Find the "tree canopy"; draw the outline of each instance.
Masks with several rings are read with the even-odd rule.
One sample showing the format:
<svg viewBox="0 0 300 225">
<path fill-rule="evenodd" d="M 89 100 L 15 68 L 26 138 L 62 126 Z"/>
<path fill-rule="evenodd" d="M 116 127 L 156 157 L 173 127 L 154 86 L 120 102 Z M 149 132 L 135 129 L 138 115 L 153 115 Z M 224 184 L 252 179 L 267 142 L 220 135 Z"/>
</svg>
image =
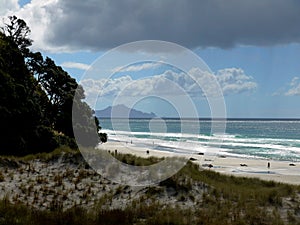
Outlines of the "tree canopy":
<svg viewBox="0 0 300 225">
<path fill-rule="evenodd" d="M 68 145 L 74 148 L 77 147 L 74 137 L 72 122 L 72 108 L 73 104 L 78 110 L 78 119 L 74 128 L 78 130 L 84 136 L 89 137 L 87 143 L 79 143 L 83 145 L 94 146 L 101 141 L 105 142 L 107 138 L 106 134 L 99 133 L 100 127 L 99 122 L 91 109 L 84 101 L 84 92 L 82 87 L 77 84 L 76 80 L 60 67 L 56 65 L 54 61 L 48 57 L 44 58 L 40 52 L 31 52 L 29 48 L 32 42 L 29 38 L 30 30 L 24 21 L 14 16 L 11 16 L 8 23 L 1 29 L 0 34 L 0 117 L 1 131 L 0 154 L 24 155 L 30 153 L 43 152 L 52 150 L 60 145 Z M 75 95 L 75 91 L 80 92 L 80 95 Z"/>
</svg>

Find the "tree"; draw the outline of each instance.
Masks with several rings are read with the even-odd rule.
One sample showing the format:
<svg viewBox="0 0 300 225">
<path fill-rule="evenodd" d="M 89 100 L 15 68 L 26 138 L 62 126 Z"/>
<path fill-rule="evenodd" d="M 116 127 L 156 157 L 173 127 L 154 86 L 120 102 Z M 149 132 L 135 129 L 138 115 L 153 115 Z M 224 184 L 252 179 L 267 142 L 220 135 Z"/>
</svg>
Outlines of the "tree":
<svg viewBox="0 0 300 225">
<path fill-rule="evenodd" d="M 51 118 L 51 125 L 53 129 L 66 135 L 69 137 L 74 138 L 73 129 L 79 129 L 82 135 L 90 140 L 85 141 L 83 145 L 95 145 L 99 143 L 99 141 L 106 142 L 107 138 L 106 134 L 98 133 L 101 128 L 98 120 L 94 115 L 94 113 L 87 104 L 83 101 L 85 97 L 83 88 L 77 84 L 76 80 L 73 78 L 59 66 L 57 66 L 53 60 L 47 57 L 44 61 L 40 53 L 34 53 L 28 61 L 29 68 L 35 76 L 48 97 L 50 104 L 47 109 L 47 118 Z M 77 108 L 81 118 L 79 119 L 80 123 L 76 124 L 75 128 L 72 125 L 72 109 L 73 103 Z M 76 89 L 79 94 L 75 95 Z M 94 129 L 95 126 L 96 132 Z"/>
<path fill-rule="evenodd" d="M 106 134 L 98 134 L 101 128 L 98 120 L 94 115 L 94 113 L 84 101 L 85 96 L 82 87 L 77 84 L 76 80 L 67 73 L 50 58 L 44 59 L 41 53 L 37 52 L 31 52 L 28 48 L 32 42 L 28 37 L 30 30 L 24 21 L 12 15 L 9 23 L 4 27 L 0 33 L 0 122 L 2 126 L 2 136 L 5 140 L 0 145 L 0 153 L 11 154 L 25 154 L 34 152 L 49 151 L 62 144 L 76 147 L 74 137 L 73 128 L 88 140 L 82 145 L 89 146 L 95 146 L 100 141 L 105 142 L 107 138 Z M 72 125 L 72 107 L 74 104 L 78 109 L 78 120 L 74 127 Z M 75 95 L 76 90 L 81 95 Z"/>
<path fill-rule="evenodd" d="M 2 33 L 0 33 L 0 111 L 1 137 L 3 138 L 0 144 L 0 149 L 2 154 L 26 154 L 32 151 L 39 151 L 42 147 L 46 151 L 58 146 L 52 141 L 48 140 L 49 144 L 46 146 L 40 145 L 39 138 L 41 132 L 37 132 L 37 130 L 46 132 L 43 126 L 43 110 L 40 103 L 48 100 L 45 94 L 37 84 L 37 82 L 30 74 L 27 68 L 22 54 L 15 43 L 9 38 Z M 51 136 L 51 132 L 48 129 L 48 136 Z"/>
<path fill-rule="evenodd" d="M 31 32 L 25 21 L 16 17 L 17 16 L 8 16 L 9 22 L 10 23 L 6 23 L 4 27 L 1 28 L 2 32 L 3 33 L 8 37 L 18 46 L 19 50 L 23 53 L 28 53 L 28 47 L 32 45 L 32 40 L 28 38 Z"/>
</svg>

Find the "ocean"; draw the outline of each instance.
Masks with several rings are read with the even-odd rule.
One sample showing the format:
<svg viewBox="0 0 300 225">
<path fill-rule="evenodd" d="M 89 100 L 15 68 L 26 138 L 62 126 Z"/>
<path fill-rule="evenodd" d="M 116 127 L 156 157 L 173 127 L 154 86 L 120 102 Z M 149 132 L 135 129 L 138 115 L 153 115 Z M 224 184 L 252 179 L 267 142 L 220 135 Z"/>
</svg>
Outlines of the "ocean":
<svg viewBox="0 0 300 225">
<path fill-rule="evenodd" d="M 213 155 L 228 156 L 244 158 L 270 159 L 284 161 L 300 162 L 300 120 L 295 119 L 291 120 L 287 119 L 227 119 L 224 132 L 218 133 L 214 127 L 218 127 L 223 128 L 224 122 L 216 120 L 212 123 L 210 119 L 176 119 L 172 118 L 156 119 L 114 119 L 100 118 L 102 132 L 108 133 L 108 141 L 114 141 L 134 144 L 134 145 L 162 151 L 176 152 L 182 154 L 194 154 L 203 153 L 207 155 Z"/>
</svg>

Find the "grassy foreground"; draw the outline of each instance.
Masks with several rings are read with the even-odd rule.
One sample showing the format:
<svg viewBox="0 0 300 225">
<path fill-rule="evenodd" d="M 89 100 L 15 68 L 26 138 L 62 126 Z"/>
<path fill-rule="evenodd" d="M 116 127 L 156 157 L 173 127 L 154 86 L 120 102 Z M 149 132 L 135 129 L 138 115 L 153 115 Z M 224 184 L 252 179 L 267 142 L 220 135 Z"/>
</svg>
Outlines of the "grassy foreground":
<svg viewBox="0 0 300 225">
<path fill-rule="evenodd" d="M 72 225 L 81 224 L 93 225 L 100 224 L 168 224 L 208 224 L 212 225 L 217 224 L 251 224 L 255 225 L 262 224 L 300 224 L 300 187 L 291 185 L 278 183 L 251 178 L 239 178 L 231 176 L 222 175 L 208 170 L 200 170 L 198 166 L 189 162 L 181 171 L 172 177 L 156 185 L 146 188 L 145 194 L 130 202 L 126 207 L 118 209 L 112 209 L 108 207 L 102 207 L 110 200 L 108 195 L 97 202 L 93 208 L 88 209 L 80 206 L 75 206 L 69 209 L 65 210 L 58 207 L 54 207 L 49 210 L 40 210 L 29 207 L 23 203 L 13 204 L 6 198 L 0 201 L 0 225 L 9 224 L 32 224 L 59 225 L 68 224 Z M 116 158 L 125 163 L 137 165 L 148 165 L 158 161 L 159 159 L 153 158 L 145 159 L 129 155 L 118 154 Z M 65 149 L 61 149 L 49 154 L 42 154 L 34 156 L 28 156 L 19 160 L 32 160 L 37 158 L 45 160 L 51 160 L 59 157 L 62 151 L 71 154 L 77 155 L 80 153 Z M 173 196 L 175 196 L 177 202 L 163 202 L 159 201 L 160 196 L 168 190 L 173 190 Z M 195 196 L 191 191 L 196 188 L 201 190 L 199 196 Z M 119 193 L 125 189 L 120 188 Z"/>
</svg>

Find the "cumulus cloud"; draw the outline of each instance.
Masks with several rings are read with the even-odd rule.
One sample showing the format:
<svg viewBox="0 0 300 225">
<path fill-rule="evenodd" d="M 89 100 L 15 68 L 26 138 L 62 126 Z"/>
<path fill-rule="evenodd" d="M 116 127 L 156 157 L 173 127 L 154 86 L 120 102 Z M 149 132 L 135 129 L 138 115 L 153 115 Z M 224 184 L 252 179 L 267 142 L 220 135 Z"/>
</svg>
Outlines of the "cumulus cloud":
<svg viewBox="0 0 300 225">
<path fill-rule="evenodd" d="M 170 81 L 167 80 L 166 75 L 174 72 L 167 71 L 163 74 L 137 80 L 133 80 L 129 75 L 111 79 L 106 79 L 94 80 L 90 79 L 82 80 L 81 84 L 84 88 L 87 95 L 97 93 L 97 95 L 104 97 L 115 97 L 120 94 L 127 97 L 146 96 L 155 94 L 157 95 L 166 94 L 166 93 L 170 95 L 174 94 L 179 91 L 174 87 L 176 85 L 170 86 Z M 179 74 L 173 74 L 177 76 L 182 76 Z"/>
<path fill-rule="evenodd" d="M 291 81 L 287 84 L 281 87 L 276 91 L 271 95 L 273 96 L 300 96 L 300 78 L 298 77 L 293 77 Z"/>
<path fill-rule="evenodd" d="M 10 15 L 15 15 L 20 18 L 25 20 L 25 21 L 31 30 L 31 36 L 30 38 L 34 40 L 33 46 L 34 50 L 43 51 L 50 51 L 65 52 L 71 50 L 70 46 L 65 46 L 61 45 L 59 46 L 55 44 L 53 45 L 48 39 L 55 36 L 60 34 L 53 34 L 53 26 L 61 17 L 62 13 L 62 9 L 58 7 L 58 0 L 46 0 L 42 1 L 38 0 L 30 0 L 32 1 L 21 8 L 18 4 L 18 9 L 8 11 L 4 14 L 0 15 L 5 18 Z M 17 0 L 4 0 L 11 3 Z"/>
<path fill-rule="evenodd" d="M 89 49 L 90 50 L 104 50 L 125 43 L 138 40 L 153 39 L 175 42 L 189 48 L 213 46 L 224 48 L 232 47 L 238 44 L 251 45 L 271 45 L 300 42 L 300 31 L 298 21 L 300 21 L 300 2 L 293 0 L 271 0 L 249 1 L 231 0 L 227 1 L 213 0 L 188 0 L 184 1 L 178 0 L 156 0 L 150 1 L 142 0 L 119 1 L 115 0 L 32 0 L 31 3 L 20 9 L 13 7 L 15 14 L 26 20 L 32 29 L 33 38 L 36 42 L 34 47 L 48 50 L 65 51 Z M 15 7 L 16 0 L 5 0 L 6 6 L 12 3 Z M 7 10 L 1 9 L 1 15 L 8 14 Z"/>
<path fill-rule="evenodd" d="M 13 14 L 15 12 L 19 10 L 19 7 L 18 0 L 1 0 L 0 12 L 0 16 L 5 15 Z"/>
<path fill-rule="evenodd" d="M 221 87 L 224 95 L 236 94 L 244 92 L 249 92 L 254 91 L 257 87 L 256 81 L 255 83 L 252 76 L 247 76 L 243 70 L 239 68 L 227 68 L 217 71 L 216 76 L 217 79 Z"/>
<path fill-rule="evenodd" d="M 198 97 L 211 97 L 223 95 L 230 95 L 245 92 L 251 92 L 255 90 L 257 86 L 252 77 L 246 75 L 242 69 L 234 68 L 219 70 L 216 74 L 212 74 L 202 71 L 198 68 L 194 68 L 189 71 L 189 74 L 181 72 L 176 72 L 169 70 L 161 74 L 137 80 L 132 79 L 129 75 L 124 76 L 111 79 L 94 80 L 90 79 L 82 80 L 81 83 L 85 90 L 87 97 L 93 99 L 99 96 L 108 98 L 120 95 L 124 97 L 138 97 L 155 95 L 158 96 L 167 96 L 188 95 L 193 98 Z"/>
<path fill-rule="evenodd" d="M 294 77 L 290 83 L 289 86 L 289 88 L 285 93 L 286 96 L 300 96 L 300 78 L 298 77 Z"/>
<path fill-rule="evenodd" d="M 84 70 L 85 70 L 89 69 L 90 65 L 76 62 L 63 62 L 61 65 L 62 67 L 69 68 Z"/>
</svg>

